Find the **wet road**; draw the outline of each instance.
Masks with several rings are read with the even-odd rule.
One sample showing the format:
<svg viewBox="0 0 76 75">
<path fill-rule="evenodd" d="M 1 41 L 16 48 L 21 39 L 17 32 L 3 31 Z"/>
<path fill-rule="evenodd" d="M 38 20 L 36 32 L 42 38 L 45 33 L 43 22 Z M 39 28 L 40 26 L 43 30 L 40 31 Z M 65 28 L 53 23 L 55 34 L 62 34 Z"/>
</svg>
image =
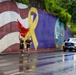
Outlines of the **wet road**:
<svg viewBox="0 0 76 75">
<path fill-rule="evenodd" d="M 22 54 L 18 54 L 6 55 L 0 55 L 0 75 L 76 75 L 76 52 L 48 52 L 44 53 L 33 53 L 29 55 L 25 54 L 24 55 L 23 57 Z"/>
</svg>

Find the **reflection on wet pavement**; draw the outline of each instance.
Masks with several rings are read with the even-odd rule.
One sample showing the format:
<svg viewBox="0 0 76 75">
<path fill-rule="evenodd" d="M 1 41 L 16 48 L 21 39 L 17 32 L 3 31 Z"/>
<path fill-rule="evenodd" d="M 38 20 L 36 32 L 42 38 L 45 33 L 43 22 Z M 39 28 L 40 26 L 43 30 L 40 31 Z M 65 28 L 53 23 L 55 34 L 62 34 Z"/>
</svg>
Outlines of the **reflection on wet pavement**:
<svg viewBox="0 0 76 75">
<path fill-rule="evenodd" d="M 73 69 L 74 68 L 73 63 L 70 63 L 66 65 L 66 67 L 62 67 L 62 69 L 61 68 L 55 71 L 53 70 L 53 71 L 48 71 L 43 69 L 44 71 L 43 72 L 40 72 L 40 70 L 37 69 L 35 69 L 35 72 L 37 72 L 35 73 L 36 75 L 46 75 L 47 74 L 47 75 L 59 75 L 60 74 L 64 75 L 65 74 L 67 75 L 71 71 L 75 70 Z M 38 62 L 38 63 L 36 63 L 35 68 L 37 67 L 40 67 L 41 66 L 41 67 L 45 65 L 49 65 L 49 64 L 55 64 L 55 63 L 58 63 L 61 62 L 62 63 L 63 62 L 62 59 L 56 60 L 56 62 L 53 60 L 48 62 L 47 61 L 40 63 Z M 68 54 L 63 56 L 64 57 L 64 60 L 66 62 L 66 61 L 71 61 L 71 60 L 74 60 L 76 55 L 73 54 Z M 38 59 L 38 58 L 37 59 L 35 57 L 36 61 L 38 60 L 38 61 L 42 59 L 43 60 L 43 59 L 46 59 L 46 58 L 49 59 L 49 58 L 54 58 L 55 59 L 56 57 L 62 57 L 60 54 L 59 56 L 49 56 L 44 58 Z M 52 68 L 49 68 L 49 70 Z M 30 72 L 29 75 L 30 75 Z M 63 64 L 62 64 L 63 65 Z M 29 68 L 30 69 L 30 68 Z M 47 71 L 47 72 L 46 72 Z M 33 73 L 34 74 L 34 73 Z"/>
<path fill-rule="evenodd" d="M 76 54 L 66 54 L 68 55 L 63 55 L 63 60 L 66 61 L 70 61 L 74 60 L 75 62 L 76 58 Z"/>
<path fill-rule="evenodd" d="M 19 69 L 20 73 L 22 71 L 27 71 L 25 70 L 31 71 L 31 70 L 36 68 L 35 62 L 37 61 L 37 55 L 35 53 L 34 57 L 32 56 L 34 58 L 31 58 L 31 53 L 29 56 L 28 53 L 25 57 L 25 55 L 20 57 L 19 64 L 20 64 Z"/>
<path fill-rule="evenodd" d="M 65 52 L 66 53 L 62 52 L 56 52 L 52 53 L 46 52 L 48 53 L 30 53 L 30 55 L 26 54 L 26 53 L 22 55 L 22 54 L 5 55 L 3 56 L 2 54 L 0 57 L 0 75 L 76 75 L 76 53 L 74 52 L 75 53 Z"/>
</svg>

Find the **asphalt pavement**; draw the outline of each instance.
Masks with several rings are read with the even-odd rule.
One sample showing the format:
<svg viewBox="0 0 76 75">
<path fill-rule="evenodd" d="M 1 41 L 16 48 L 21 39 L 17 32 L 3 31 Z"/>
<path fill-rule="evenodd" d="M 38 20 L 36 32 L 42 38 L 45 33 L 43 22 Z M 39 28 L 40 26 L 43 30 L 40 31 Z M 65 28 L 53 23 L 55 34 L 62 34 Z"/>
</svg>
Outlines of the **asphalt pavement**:
<svg viewBox="0 0 76 75">
<path fill-rule="evenodd" d="M 26 53 L 22 54 L 20 53 L 10 54 L 4 55 L 0 55 L 0 75 L 76 75 L 76 52 L 41 52 L 37 53 L 32 53 L 28 54 Z"/>
</svg>

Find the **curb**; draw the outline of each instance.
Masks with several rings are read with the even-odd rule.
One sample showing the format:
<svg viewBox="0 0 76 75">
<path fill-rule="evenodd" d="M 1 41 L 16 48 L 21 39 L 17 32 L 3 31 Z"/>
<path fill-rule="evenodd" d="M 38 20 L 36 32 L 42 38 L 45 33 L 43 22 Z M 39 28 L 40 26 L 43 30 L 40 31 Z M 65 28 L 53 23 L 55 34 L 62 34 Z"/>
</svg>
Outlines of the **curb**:
<svg viewBox="0 0 76 75">
<path fill-rule="evenodd" d="M 40 51 L 30 52 L 28 53 L 40 53 L 51 52 L 63 52 L 63 50 L 47 50 L 49 51 L 46 50 L 44 51 Z M 19 52 L 13 52 L 11 53 L 1 53 L 0 56 L 3 55 L 13 55 L 22 54 Z M 24 52 L 24 54 L 27 54 L 28 52 Z"/>
</svg>

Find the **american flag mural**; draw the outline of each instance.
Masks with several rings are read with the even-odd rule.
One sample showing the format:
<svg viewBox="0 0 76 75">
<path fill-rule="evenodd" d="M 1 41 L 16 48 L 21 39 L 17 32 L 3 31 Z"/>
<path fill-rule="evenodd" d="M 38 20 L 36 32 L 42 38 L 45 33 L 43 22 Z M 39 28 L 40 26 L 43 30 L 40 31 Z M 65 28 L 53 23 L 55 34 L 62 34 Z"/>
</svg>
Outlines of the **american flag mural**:
<svg viewBox="0 0 76 75">
<path fill-rule="evenodd" d="M 27 16 L 28 14 L 28 10 L 29 12 L 28 6 L 20 3 L 17 3 L 9 1 L 2 1 L 4 2 L 0 2 L 0 53 L 3 52 L 13 52 L 11 51 L 15 52 L 13 51 L 19 51 L 19 36 L 18 38 L 19 34 L 18 29 L 18 25 L 17 18 L 22 24 L 22 25 L 26 27 L 27 29 L 29 27 L 28 23 L 27 19 L 28 20 Z"/>
</svg>

